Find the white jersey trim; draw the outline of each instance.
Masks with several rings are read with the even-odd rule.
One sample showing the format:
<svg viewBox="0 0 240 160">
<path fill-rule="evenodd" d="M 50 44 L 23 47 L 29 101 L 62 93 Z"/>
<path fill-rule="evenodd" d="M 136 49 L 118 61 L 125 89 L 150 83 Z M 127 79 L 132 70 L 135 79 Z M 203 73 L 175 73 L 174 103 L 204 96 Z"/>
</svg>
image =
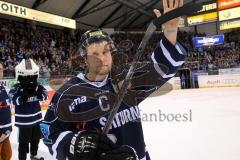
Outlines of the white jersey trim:
<svg viewBox="0 0 240 160">
<path fill-rule="evenodd" d="M 162 71 L 157 62 L 155 58 L 154 59 L 154 54 L 156 53 L 153 53 L 151 57 L 151 58 L 154 63 L 154 67 L 157 72 L 164 78 L 169 78 L 173 77 L 176 73 L 171 74 L 167 74 Z"/>
<path fill-rule="evenodd" d="M 57 160 L 57 148 L 59 144 L 66 135 L 72 133 L 71 131 L 64 131 L 66 132 L 62 132 L 58 137 L 56 141 L 52 146 L 53 156 L 54 160 Z"/>
<path fill-rule="evenodd" d="M 82 73 L 80 73 L 76 76 L 81 79 L 87 83 L 94 86 L 99 88 L 107 84 L 108 76 L 101 82 L 92 82 L 86 79 L 84 74 Z"/>
<path fill-rule="evenodd" d="M 19 105 L 20 105 L 19 100 L 20 96 L 16 98 L 16 104 Z"/>
<path fill-rule="evenodd" d="M 9 127 L 13 124 L 11 123 L 4 125 L 0 125 L 0 129 Z"/>
<path fill-rule="evenodd" d="M 26 114 L 15 114 L 16 117 L 31 117 L 41 114 L 41 111 L 38 112 L 33 114 L 24 115 Z"/>
<path fill-rule="evenodd" d="M 139 160 L 146 160 L 146 156 L 143 158 Z"/>
<path fill-rule="evenodd" d="M 15 122 L 15 124 L 20 125 L 24 125 L 22 126 L 27 125 L 31 125 L 39 122 L 43 120 L 42 117 L 41 119 L 31 122 L 21 123 L 23 122 Z"/>
<path fill-rule="evenodd" d="M 182 55 L 186 54 L 182 52 L 186 52 L 183 48 L 178 42 L 175 47 L 176 47 L 177 51 Z M 182 48 L 182 49 L 181 50 L 181 48 Z"/>
<path fill-rule="evenodd" d="M 167 49 L 165 47 L 162 42 L 162 41 L 161 39 L 160 44 L 161 48 L 163 52 L 163 54 L 170 63 L 175 67 L 181 66 L 185 61 L 178 61 L 178 62 L 174 60 L 171 56 L 171 55 Z M 176 48 L 177 50 L 179 49 L 177 48 Z M 181 55 L 181 52 L 180 53 Z"/>
</svg>

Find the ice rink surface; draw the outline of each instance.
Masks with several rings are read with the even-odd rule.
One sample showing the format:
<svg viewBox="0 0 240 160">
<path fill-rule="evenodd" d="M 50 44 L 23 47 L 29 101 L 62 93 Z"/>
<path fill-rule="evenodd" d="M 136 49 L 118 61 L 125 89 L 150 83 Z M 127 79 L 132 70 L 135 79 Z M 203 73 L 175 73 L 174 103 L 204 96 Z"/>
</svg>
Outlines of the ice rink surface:
<svg viewBox="0 0 240 160">
<path fill-rule="evenodd" d="M 165 95 L 149 98 L 140 104 L 142 118 L 146 144 L 152 160 L 240 160 L 240 88 L 214 88 L 210 89 L 202 89 L 180 90 L 173 91 Z M 17 128 L 14 128 L 11 139 L 13 150 L 13 160 L 17 160 Z M 44 156 L 46 160 L 52 160 L 52 159 L 45 145 L 44 146 L 41 141 L 39 152 L 40 155 Z M 164 115 L 169 118 L 164 119 Z"/>
</svg>

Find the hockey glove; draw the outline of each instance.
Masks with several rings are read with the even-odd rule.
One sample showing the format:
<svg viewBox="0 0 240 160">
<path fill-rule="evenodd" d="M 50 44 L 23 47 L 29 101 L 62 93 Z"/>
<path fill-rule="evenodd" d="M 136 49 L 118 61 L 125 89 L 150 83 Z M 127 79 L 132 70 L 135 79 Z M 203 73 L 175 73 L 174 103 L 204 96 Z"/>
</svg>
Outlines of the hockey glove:
<svg viewBox="0 0 240 160">
<path fill-rule="evenodd" d="M 103 154 L 101 155 L 99 160 L 139 160 L 135 150 L 132 147 L 124 145 L 114 150 L 110 151 L 105 154 Z"/>
<path fill-rule="evenodd" d="M 24 88 L 22 92 L 21 93 L 21 99 L 23 103 L 26 103 L 27 102 L 30 95 L 29 91 L 28 90 Z"/>
<path fill-rule="evenodd" d="M 44 87 L 42 85 L 38 85 L 36 91 L 37 89 L 36 94 L 38 99 L 42 99 L 42 95 L 44 90 Z"/>
<path fill-rule="evenodd" d="M 36 85 L 31 83 L 27 84 L 29 85 L 24 84 L 26 85 L 20 84 L 22 89 L 21 94 L 21 99 L 23 103 L 26 103 L 27 102 L 29 97 L 34 96 L 36 93 Z"/>
<path fill-rule="evenodd" d="M 69 157 L 68 155 L 69 160 L 97 160 L 100 155 L 114 149 L 115 147 L 115 145 L 112 140 L 109 139 L 108 136 L 102 134 L 95 131 L 84 131 L 77 134 L 72 138 L 69 150 Z"/>
</svg>

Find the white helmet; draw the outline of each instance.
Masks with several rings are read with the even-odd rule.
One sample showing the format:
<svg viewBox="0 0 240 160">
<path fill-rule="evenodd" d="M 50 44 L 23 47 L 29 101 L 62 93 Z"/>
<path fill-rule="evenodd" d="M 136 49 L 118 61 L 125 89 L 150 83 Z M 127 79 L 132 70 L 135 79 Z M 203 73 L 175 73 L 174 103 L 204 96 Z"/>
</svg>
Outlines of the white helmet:
<svg viewBox="0 0 240 160">
<path fill-rule="evenodd" d="M 23 59 L 15 68 L 16 76 L 16 80 L 19 80 L 19 77 L 32 76 L 36 76 L 38 79 L 39 75 L 39 68 L 36 64 L 32 59 Z"/>
</svg>

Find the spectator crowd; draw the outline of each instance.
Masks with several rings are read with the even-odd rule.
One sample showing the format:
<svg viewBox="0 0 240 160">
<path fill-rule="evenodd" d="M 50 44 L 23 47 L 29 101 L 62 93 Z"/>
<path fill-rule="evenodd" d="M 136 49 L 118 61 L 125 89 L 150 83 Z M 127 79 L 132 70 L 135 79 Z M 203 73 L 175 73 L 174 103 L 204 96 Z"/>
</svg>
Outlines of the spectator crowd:
<svg viewBox="0 0 240 160">
<path fill-rule="evenodd" d="M 80 70 L 84 70 L 84 60 L 79 56 L 78 47 L 80 38 L 83 31 L 74 32 L 69 30 L 64 30 L 52 29 L 44 27 L 35 26 L 30 24 L 4 20 L 0 20 L 0 61 L 4 66 L 5 76 L 14 77 L 14 67 L 24 58 L 31 58 L 39 65 L 41 76 L 47 77 L 51 74 L 55 75 L 64 74 L 73 74 Z M 225 34 L 225 41 L 224 45 L 199 48 L 195 48 L 192 44 L 192 38 L 198 36 L 206 36 L 203 34 L 198 34 L 180 31 L 178 37 L 184 45 L 188 48 L 189 52 L 186 62 L 183 66 L 192 70 L 215 70 L 219 68 L 223 68 L 238 67 L 240 63 L 240 30 L 236 30 Z M 131 61 L 143 36 L 143 33 L 131 32 L 118 32 L 111 36 L 116 43 L 117 48 L 122 52 L 128 56 L 128 61 Z M 148 43 L 144 53 L 147 53 L 140 59 L 143 61 L 149 59 L 156 45 L 162 37 L 162 33 L 155 33 Z"/>
</svg>

